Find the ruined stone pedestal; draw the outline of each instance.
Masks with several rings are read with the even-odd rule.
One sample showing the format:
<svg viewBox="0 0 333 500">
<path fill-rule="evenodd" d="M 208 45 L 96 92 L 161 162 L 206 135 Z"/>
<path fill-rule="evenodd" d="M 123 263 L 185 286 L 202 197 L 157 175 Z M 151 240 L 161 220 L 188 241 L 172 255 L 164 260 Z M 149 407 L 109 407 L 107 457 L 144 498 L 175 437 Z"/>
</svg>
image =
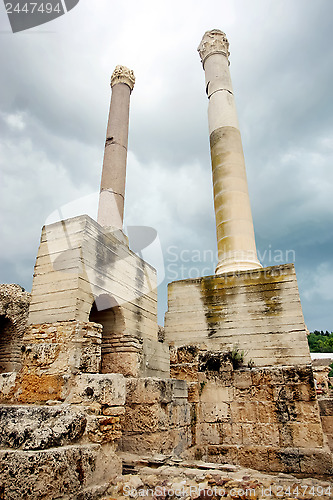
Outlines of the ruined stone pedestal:
<svg viewBox="0 0 333 500">
<path fill-rule="evenodd" d="M 305 365 L 311 363 L 304 322 L 294 267 L 291 263 L 267 268 L 185 280 L 170 283 L 168 290 L 168 310 L 165 317 L 165 339 L 172 345 L 199 345 L 207 349 L 227 351 L 236 347 L 244 353 L 246 361 L 258 366 L 285 365 Z"/>
<path fill-rule="evenodd" d="M 267 268 L 185 280 L 171 283 L 169 287 L 168 309 L 165 324 L 165 337 L 171 346 L 171 377 L 188 382 L 188 400 L 191 405 L 191 415 L 192 445 L 184 456 L 221 463 L 234 463 L 264 471 L 329 474 L 333 471 L 332 457 L 323 429 L 317 400 L 306 332 L 299 296 L 294 266 L 289 264 Z"/>
<path fill-rule="evenodd" d="M 121 231 L 111 232 L 85 215 L 52 224 L 43 228 L 40 245 L 36 261 L 28 323 L 35 328 L 35 338 L 45 342 L 45 337 L 39 335 L 38 330 L 43 330 L 45 324 L 53 324 L 55 328 L 67 322 L 69 330 L 74 321 L 86 323 L 90 321 L 102 325 L 102 331 L 100 339 L 100 370 L 104 373 L 116 372 L 129 376 L 169 376 L 169 359 L 167 347 L 158 342 L 156 272 L 153 268 L 129 249 L 127 240 Z M 90 337 L 89 349 L 98 349 Z M 85 345 L 89 344 L 86 338 Z"/>
</svg>

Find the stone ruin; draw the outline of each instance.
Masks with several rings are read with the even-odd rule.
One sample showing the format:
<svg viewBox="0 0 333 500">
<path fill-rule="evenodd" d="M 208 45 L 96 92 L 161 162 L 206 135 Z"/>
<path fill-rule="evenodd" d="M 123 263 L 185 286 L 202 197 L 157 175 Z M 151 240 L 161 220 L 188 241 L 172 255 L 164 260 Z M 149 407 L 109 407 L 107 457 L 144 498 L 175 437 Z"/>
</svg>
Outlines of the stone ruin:
<svg viewBox="0 0 333 500">
<path fill-rule="evenodd" d="M 30 295 L 16 285 L 0 285 L 0 412 L 1 498 L 96 499 L 108 494 L 115 478 L 149 464 L 186 462 L 194 468 L 206 461 L 213 470 L 233 472 L 245 467 L 268 473 L 286 473 L 327 476 L 333 473 L 332 448 L 333 399 L 318 402 L 294 266 L 287 264 L 263 269 L 257 257 L 242 147 L 229 70 L 229 45 L 224 33 L 214 29 L 204 35 L 198 50 L 204 67 L 209 105 L 209 123 L 219 261 L 215 275 L 169 283 L 165 329 L 157 325 L 156 270 L 131 250 L 123 228 L 123 221 L 130 95 L 135 83 L 134 73 L 121 65 L 116 68 L 111 79 L 112 93 L 105 148 L 97 222 L 85 215 L 43 226 Z"/>
</svg>

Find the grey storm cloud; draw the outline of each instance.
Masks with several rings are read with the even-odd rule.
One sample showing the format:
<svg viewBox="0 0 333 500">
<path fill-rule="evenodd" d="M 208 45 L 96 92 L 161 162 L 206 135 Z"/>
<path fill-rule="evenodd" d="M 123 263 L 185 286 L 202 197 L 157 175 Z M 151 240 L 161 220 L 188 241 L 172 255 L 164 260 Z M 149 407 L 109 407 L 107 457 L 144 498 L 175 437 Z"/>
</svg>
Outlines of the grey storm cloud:
<svg viewBox="0 0 333 500">
<path fill-rule="evenodd" d="M 127 225 L 148 225 L 158 232 L 165 258 L 166 278 L 160 288 L 160 322 L 166 308 L 166 285 L 168 280 L 186 277 L 186 272 L 214 273 L 216 247 L 204 73 L 196 50 L 204 31 L 214 28 L 225 30 L 230 43 L 230 65 L 243 142 L 258 249 L 265 265 L 273 265 L 268 252 L 293 250 L 305 318 L 310 329 L 332 329 L 332 296 L 328 282 L 333 279 L 332 244 L 333 137 L 331 84 L 333 77 L 333 48 L 331 26 L 333 4 L 327 0 L 308 2 L 302 0 L 271 2 L 264 0 L 217 0 L 206 2 L 193 1 L 156 3 L 152 1 L 111 3 L 107 0 L 99 0 L 98 4 L 82 0 L 69 13 L 33 30 L 12 35 L 5 11 L 0 11 L 0 65 L 0 102 L 1 234 L 0 281 L 20 283 L 29 290 L 42 226 L 51 212 L 65 204 L 98 190 L 99 186 L 110 94 L 109 77 L 117 64 L 124 64 L 134 70 L 136 82 L 131 99 L 130 130 L 125 214 Z M 202 262 L 194 263 L 180 256 L 202 255 Z"/>
</svg>

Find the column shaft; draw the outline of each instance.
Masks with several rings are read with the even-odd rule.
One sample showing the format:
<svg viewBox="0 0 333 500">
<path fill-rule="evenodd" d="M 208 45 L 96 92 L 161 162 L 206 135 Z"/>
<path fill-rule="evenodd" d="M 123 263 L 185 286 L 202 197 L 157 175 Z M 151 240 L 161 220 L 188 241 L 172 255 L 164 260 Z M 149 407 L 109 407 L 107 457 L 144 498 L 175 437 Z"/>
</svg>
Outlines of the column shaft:
<svg viewBox="0 0 333 500">
<path fill-rule="evenodd" d="M 130 95 L 134 84 L 134 76 L 132 72 L 126 68 L 122 67 L 117 67 L 112 77 L 111 82 L 112 91 L 109 116 L 107 130 L 102 173 L 97 221 L 100 225 L 117 229 L 123 229 L 123 223 L 126 173 L 129 120 Z M 132 75 L 132 80 L 125 80 L 126 72 Z"/>
<path fill-rule="evenodd" d="M 255 269 L 261 267 L 257 257 L 253 225 L 242 145 L 229 69 L 228 54 L 228 42 L 223 32 L 216 30 L 205 33 L 198 50 L 200 54 L 205 72 L 206 84 L 206 91 L 209 99 L 208 114 L 214 197 L 217 236 L 218 256 L 217 274 L 233 271 Z"/>
</svg>

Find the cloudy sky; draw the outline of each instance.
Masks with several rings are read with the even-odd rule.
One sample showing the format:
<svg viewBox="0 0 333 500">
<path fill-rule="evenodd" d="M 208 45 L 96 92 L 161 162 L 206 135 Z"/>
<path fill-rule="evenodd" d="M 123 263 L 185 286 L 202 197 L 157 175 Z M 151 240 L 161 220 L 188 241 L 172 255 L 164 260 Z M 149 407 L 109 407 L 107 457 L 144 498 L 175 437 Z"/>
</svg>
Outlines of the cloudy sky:
<svg viewBox="0 0 333 500">
<path fill-rule="evenodd" d="M 264 266 L 279 264 L 287 260 L 295 263 L 305 319 L 309 329 L 333 330 L 333 223 L 333 125 L 332 120 L 333 44 L 332 33 L 333 3 L 329 0 L 287 0 L 145 1 L 82 0 L 67 14 L 38 28 L 15 34 L 11 32 L 4 6 L 0 4 L 0 190 L 0 282 L 18 283 L 31 291 L 33 269 L 41 230 L 51 213 L 66 205 L 98 192 L 110 95 L 109 77 L 117 64 L 124 64 L 135 71 L 136 83 L 131 99 L 130 129 L 126 201 L 126 224 L 147 225 L 157 229 L 164 256 L 165 278 L 159 287 L 159 320 L 161 324 L 166 308 L 167 281 L 214 273 L 216 247 L 204 75 L 196 49 L 205 31 L 214 28 L 225 30 L 230 43 L 230 66 L 243 141 L 258 251 Z M 84 198 L 82 213 L 89 204 Z"/>
</svg>

